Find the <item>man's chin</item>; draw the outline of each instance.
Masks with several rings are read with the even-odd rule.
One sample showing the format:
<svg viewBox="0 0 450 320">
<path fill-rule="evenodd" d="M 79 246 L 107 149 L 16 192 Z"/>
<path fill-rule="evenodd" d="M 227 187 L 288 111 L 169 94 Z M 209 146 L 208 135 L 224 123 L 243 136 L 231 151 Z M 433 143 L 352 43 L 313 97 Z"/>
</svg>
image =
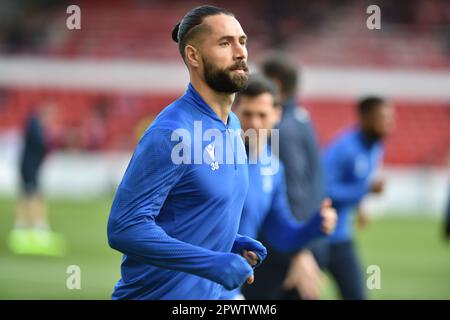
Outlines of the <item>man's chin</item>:
<svg viewBox="0 0 450 320">
<path fill-rule="evenodd" d="M 241 75 L 239 74 L 234 74 L 231 72 L 227 74 L 227 78 L 223 78 L 222 81 L 218 81 L 214 82 L 210 80 L 206 79 L 209 86 L 213 89 L 218 92 L 226 93 L 230 94 L 239 92 L 247 88 L 248 78 L 248 74 L 246 73 Z"/>
<path fill-rule="evenodd" d="M 232 80 L 235 85 L 236 89 L 236 92 L 238 92 L 246 89 L 247 88 L 248 80 L 248 74 L 244 74 L 232 78 L 234 79 Z"/>
</svg>

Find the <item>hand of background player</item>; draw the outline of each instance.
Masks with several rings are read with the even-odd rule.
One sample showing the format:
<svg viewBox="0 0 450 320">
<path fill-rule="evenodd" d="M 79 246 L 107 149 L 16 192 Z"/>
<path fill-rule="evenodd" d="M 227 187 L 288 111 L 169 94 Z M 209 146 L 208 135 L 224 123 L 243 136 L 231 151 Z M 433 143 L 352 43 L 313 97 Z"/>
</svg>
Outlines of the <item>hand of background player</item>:
<svg viewBox="0 0 450 320">
<path fill-rule="evenodd" d="M 338 217 L 336 211 L 332 206 L 332 201 L 328 198 L 324 200 L 323 201 L 321 205 L 320 213 L 322 220 L 321 229 L 324 233 L 328 235 L 332 233 L 335 229 Z"/>
<path fill-rule="evenodd" d="M 359 229 L 363 229 L 365 228 L 371 223 L 371 219 L 369 215 L 363 208 L 359 207 L 358 206 L 356 213 L 357 225 Z"/>
<path fill-rule="evenodd" d="M 372 193 L 379 194 L 382 192 L 383 192 L 385 183 L 383 179 L 379 178 L 373 182 L 371 186 L 371 190 L 370 190 Z"/>
</svg>

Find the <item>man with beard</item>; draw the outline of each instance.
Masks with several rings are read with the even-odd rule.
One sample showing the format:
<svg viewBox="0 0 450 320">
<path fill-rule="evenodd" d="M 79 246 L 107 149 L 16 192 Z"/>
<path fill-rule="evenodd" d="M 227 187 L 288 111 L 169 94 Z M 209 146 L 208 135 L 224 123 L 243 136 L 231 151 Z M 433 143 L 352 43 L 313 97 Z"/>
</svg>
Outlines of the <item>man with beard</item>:
<svg viewBox="0 0 450 320">
<path fill-rule="evenodd" d="M 110 246 L 124 254 L 121 269 L 122 277 L 114 288 L 113 299 L 218 299 L 223 287 L 234 290 L 246 281 L 253 282 L 253 268 L 266 257 L 266 248 L 257 241 L 237 234 L 241 214 L 248 187 L 248 176 L 244 146 L 241 140 L 234 144 L 230 143 L 231 132 L 240 130 L 239 120 L 230 110 L 236 93 L 246 87 L 248 78 L 246 36 L 234 15 L 224 9 L 211 6 L 202 6 L 190 10 L 176 26 L 172 33 L 173 40 L 178 43 L 180 52 L 189 71 L 190 83 L 184 95 L 164 109 L 146 131 L 135 151 L 114 199 L 108 223 L 108 238 Z M 200 134 L 202 160 L 198 161 L 195 142 Z M 211 141 L 203 141 L 203 131 L 212 133 Z"/>
</svg>

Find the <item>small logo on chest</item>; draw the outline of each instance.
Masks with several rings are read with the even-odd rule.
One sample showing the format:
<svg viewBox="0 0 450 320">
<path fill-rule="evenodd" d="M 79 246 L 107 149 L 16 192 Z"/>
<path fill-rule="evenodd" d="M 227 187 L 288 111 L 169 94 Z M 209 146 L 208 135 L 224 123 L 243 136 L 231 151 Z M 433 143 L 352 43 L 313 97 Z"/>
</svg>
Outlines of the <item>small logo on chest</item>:
<svg viewBox="0 0 450 320">
<path fill-rule="evenodd" d="M 215 149 L 214 144 L 210 143 L 211 144 L 207 145 L 205 149 L 208 154 L 212 160 L 210 164 L 212 171 L 218 170 L 219 169 L 219 165 L 218 161 L 215 161 Z"/>
</svg>

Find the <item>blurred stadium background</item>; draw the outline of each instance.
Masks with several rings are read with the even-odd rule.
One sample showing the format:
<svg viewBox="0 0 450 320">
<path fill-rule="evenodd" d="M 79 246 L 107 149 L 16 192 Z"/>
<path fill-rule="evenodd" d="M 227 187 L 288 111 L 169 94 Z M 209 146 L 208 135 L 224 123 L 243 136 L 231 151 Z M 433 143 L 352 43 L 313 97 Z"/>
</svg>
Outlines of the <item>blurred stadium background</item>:
<svg viewBox="0 0 450 320">
<path fill-rule="evenodd" d="M 139 136 L 161 109 L 184 91 L 188 80 L 186 71 L 170 35 L 172 28 L 189 8 L 204 3 L 197 1 L 93 1 L 8 0 L 0 2 L 0 299 L 82 299 L 108 299 L 119 276 L 120 255 L 109 248 L 106 239 L 106 223 L 113 194 Z M 393 100 L 396 106 L 396 130 L 387 143 L 386 161 L 383 173 L 387 181 L 387 189 L 383 196 L 367 200 L 366 206 L 376 218 L 370 228 L 358 233 L 364 264 L 381 266 L 382 288 L 368 293 L 374 299 L 434 298 L 450 299 L 450 248 L 443 238 L 443 220 L 449 194 L 450 126 L 450 2 L 444 0 L 414 1 L 355 1 L 351 0 L 287 1 L 262 0 L 238 1 L 208 1 L 235 12 L 249 37 L 249 61 L 254 72 L 259 60 L 271 49 L 284 50 L 298 63 L 301 71 L 301 103 L 310 111 L 322 145 L 355 120 L 354 104 L 361 95 L 371 93 L 383 95 Z M 63 258 L 16 256 L 7 250 L 6 238 L 13 225 L 15 203 L 19 190 L 18 162 L 24 123 L 29 112 L 51 104 L 58 109 L 58 117 L 52 126 L 58 137 L 58 147 L 45 162 L 42 174 L 43 189 L 48 199 L 52 228 L 68 237 L 69 253 Z M 73 264 L 81 266 L 81 290 L 66 290 L 66 267 Z M 381 30 L 368 30 L 366 8 L 371 3 L 381 7 Z M 66 9 L 72 3 L 81 7 L 81 30 L 68 30 Z M 329 284 L 322 297 L 329 299 L 335 298 L 334 288 Z"/>
</svg>

